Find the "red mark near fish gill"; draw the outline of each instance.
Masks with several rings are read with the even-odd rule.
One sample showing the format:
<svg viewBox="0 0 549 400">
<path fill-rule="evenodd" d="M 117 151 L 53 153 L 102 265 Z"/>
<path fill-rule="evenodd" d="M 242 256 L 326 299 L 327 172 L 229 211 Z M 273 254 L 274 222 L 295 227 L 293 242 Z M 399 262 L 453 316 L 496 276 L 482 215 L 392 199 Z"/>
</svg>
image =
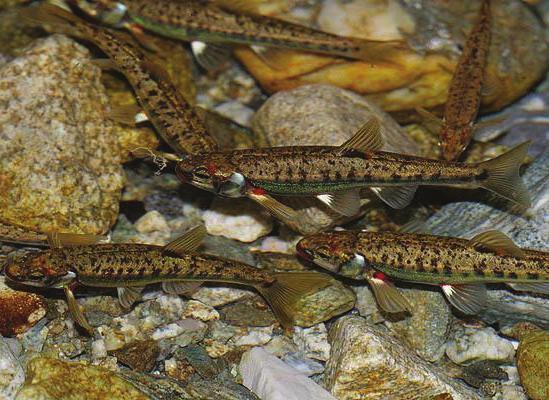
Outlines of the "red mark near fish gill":
<svg viewBox="0 0 549 400">
<path fill-rule="evenodd" d="M 387 281 L 388 279 L 386 275 L 382 272 L 377 271 L 375 272 L 374 272 L 373 276 L 376 280 L 377 279 L 384 281 Z"/>
<path fill-rule="evenodd" d="M 208 163 L 207 165 L 206 163 L 206 168 L 210 174 L 214 175 L 217 171 L 217 167 L 216 165 L 212 163 Z"/>
<path fill-rule="evenodd" d="M 253 195 L 260 196 L 268 194 L 266 190 L 262 188 L 257 188 L 255 187 L 251 189 L 251 192 Z"/>
</svg>

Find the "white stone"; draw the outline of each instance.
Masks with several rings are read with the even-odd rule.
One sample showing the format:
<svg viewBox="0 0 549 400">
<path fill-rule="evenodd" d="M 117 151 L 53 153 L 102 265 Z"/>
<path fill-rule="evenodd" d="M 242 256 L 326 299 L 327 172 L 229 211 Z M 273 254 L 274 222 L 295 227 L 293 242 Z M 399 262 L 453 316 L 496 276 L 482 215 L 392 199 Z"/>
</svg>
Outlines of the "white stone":
<svg viewBox="0 0 549 400">
<path fill-rule="evenodd" d="M 228 199 L 216 198 L 209 209 L 203 213 L 203 219 L 207 230 L 210 235 L 218 236 L 222 236 L 244 242 L 252 242 L 259 238 L 268 234 L 272 229 L 272 218 L 269 213 L 247 199 Z"/>
<path fill-rule="evenodd" d="M 467 328 L 461 336 L 447 343 L 446 350 L 447 356 L 454 362 L 458 364 L 465 364 L 483 360 L 487 360 L 508 361 L 513 359 L 515 351 L 512 341 L 500 337 L 493 328 L 488 327 L 483 329 Z"/>
<path fill-rule="evenodd" d="M 497 395 L 492 398 L 495 400 L 528 400 L 528 397 L 525 392 L 522 386 L 516 385 L 501 385 L 501 395 Z"/>
<path fill-rule="evenodd" d="M 244 336 L 237 338 L 234 342 L 236 346 L 258 346 L 263 345 L 267 343 L 271 340 L 272 336 L 273 326 L 267 327 L 254 327 L 248 328 L 248 333 Z"/>
<path fill-rule="evenodd" d="M 329 359 L 330 349 L 330 345 L 328 341 L 327 331 L 324 322 L 308 328 L 295 327 L 294 332 L 293 339 L 299 350 L 308 357 L 322 361 L 326 361 Z"/>
<path fill-rule="evenodd" d="M 192 300 L 187 302 L 186 307 L 181 317 L 188 317 L 201 320 L 202 321 L 211 321 L 219 319 L 219 313 L 212 307 L 198 301 Z"/>
<path fill-rule="evenodd" d="M 139 218 L 134 224 L 135 229 L 140 233 L 148 233 L 160 231 L 161 232 L 169 232 L 170 230 L 169 226 L 166 220 L 162 214 L 156 210 L 148 212 Z"/>
<path fill-rule="evenodd" d="M 107 351 L 105 341 L 104 339 L 97 339 L 99 340 L 94 340 L 91 345 L 92 358 L 95 360 L 107 357 Z"/>
<path fill-rule="evenodd" d="M 20 363 L 13 353 L 8 345 L 5 341 L 5 339 L 0 336 L 0 399 L 12 399 L 21 385 L 23 384 L 25 377 L 23 369 Z"/>
<path fill-rule="evenodd" d="M 302 400 L 306 399 L 325 400 L 336 400 L 331 394 L 306 376 L 269 353 L 262 348 L 257 347 L 245 353 L 242 357 L 239 367 L 240 372 L 243 379 L 243 385 L 252 391 L 263 400 Z"/>
<path fill-rule="evenodd" d="M 253 294 L 253 292 L 248 290 L 225 287 L 203 287 L 191 295 L 192 299 L 197 300 L 207 305 L 214 307 L 219 307 L 236 301 Z"/>
</svg>

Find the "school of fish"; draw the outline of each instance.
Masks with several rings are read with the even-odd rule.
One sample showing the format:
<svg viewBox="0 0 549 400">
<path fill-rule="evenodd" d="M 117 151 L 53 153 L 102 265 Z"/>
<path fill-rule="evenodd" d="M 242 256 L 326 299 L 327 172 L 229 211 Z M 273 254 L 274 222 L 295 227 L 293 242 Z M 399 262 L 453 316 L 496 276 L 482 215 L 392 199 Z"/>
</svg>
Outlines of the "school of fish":
<svg viewBox="0 0 549 400">
<path fill-rule="evenodd" d="M 369 61 L 391 60 L 392 54 L 408 48 L 399 41 L 380 42 L 337 36 L 281 20 L 254 14 L 248 2 L 225 0 L 154 1 L 136 0 L 71 0 L 72 12 L 49 3 L 22 9 L 23 19 L 92 43 L 108 58 L 93 63 L 119 71 L 132 87 L 140 108 L 114 108 L 109 118 L 133 125 L 148 120 L 175 154 L 169 158 L 180 181 L 228 198 L 247 197 L 260 204 L 283 223 L 297 219 L 296 211 L 282 202 L 285 197 L 316 198 L 341 215 L 352 217 L 360 213 L 360 189 L 369 188 L 390 207 L 400 209 L 410 205 L 419 186 L 444 186 L 487 190 L 525 210 L 530 206 L 530 197 L 518 171 L 527 157 L 528 143 L 522 143 L 494 159 L 472 164 L 456 161 L 469 144 L 480 105 L 490 41 L 491 0 L 481 0 L 478 15 L 453 74 L 442 121 L 438 121 L 442 161 L 382 151 L 382 125 L 372 118 L 350 139 L 339 146 L 296 146 L 237 150 L 220 149 L 197 109 L 188 103 L 171 82 L 168 73 L 147 54 L 156 47 L 148 33 L 189 42 L 199 64 L 211 70 L 238 45 L 249 45 L 267 58 L 271 49 L 284 48 Z M 298 257 L 327 271 L 269 272 L 240 262 L 200 253 L 199 248 L 207 232 L 199 225 L 165 246 L 140 244 L 106 243 L 104 237 L 33 231 L 0 221 L 0 241 L 50 247 L 6 260 L 5 273 L 10 280 L 32 286 L 64 289 L 72 318 L 91 335 L 94 331 L 76 302 L 74 292 L 78 286 L 116 288 L 121 306 L 128 308 L 141 299 L 142 288 L 150 284 L 160 284 L 166 293 L 189 294 L 204 282 L 229 283 L 252 287 L 263 296 L 284 328 L 294 325 L 296 303 L 304 296 L 327 286 L 334 275 L 368 282 L 382 311 L 389 313 L 412 313 L 413 309 L 391 280 L 439 286 L 450 303 L 463 314 L 476 314 L 486 306 L 486 284 L 503 283 L 516 290 L 549 294 L 549 253 L 519 248 L 502 232 L 488 231 L 467 239 L 407 232 L 334 231 L 317 233 L 300 240 L 296 247 Z M 132 41 L 116 29 L 128 29 L 139 44 Z M 423 109 L 418 112 L 428 118 L 436 118 Z"/>
</svg>

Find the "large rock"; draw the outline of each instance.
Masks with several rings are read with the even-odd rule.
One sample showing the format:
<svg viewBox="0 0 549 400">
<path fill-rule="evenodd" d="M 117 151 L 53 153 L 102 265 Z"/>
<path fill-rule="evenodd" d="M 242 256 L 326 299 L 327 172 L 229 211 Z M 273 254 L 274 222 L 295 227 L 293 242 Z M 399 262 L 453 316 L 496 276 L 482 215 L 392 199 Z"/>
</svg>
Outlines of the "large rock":
<svg viewBox="0 0 549 400">
<path fill-rule="evenodd" d="M 16 400 L 69 400 L 76 399 L 101 400 L 105 399 L 120 400 L 124 399 L 141 400 L 149 400 L 148 396 L 137 390 L 134 386 L 110 371 L 100 367 L 46 358 L 35 358 L 27 365 L 27 376 L 25 384 L 18 393 Z"/>
<path fill-rule="evenodd" d="M 549 370 L 548 366 L 549 360 L 549 331 L 534 331 L 521 337 L 519 346 L 517 352 L 517 365 L 521 382 L 530 398 L 534 400 L 541 400 L 549 398 Z"/>
<path fill-rule="evenodd" d="M 43 231 L 56 230 L 98 234 L 106 232 L 116 220 L 121 189 L 124 181 L 118 139 L 113 133 L 113 126 L 108 117 L 108 100 L 100 80 L 100 70 L 90 63 L 89 51 L 60 34 L 35 42 L 23 55 L 2 66 L 0 72 L 0 220 Z"/>
<path fill-rule="evenodd" d="M 333 395 L 341 400 L 364 399 L 404 400 L 409 399 L 429 399 L 439 395 L 449 396 L 454 400 L 471 400 L 481 398 L 478 394 L 464 384 L 447 376 L 443 370 L 421 359 L 409 348 L 389 334 L 376 327 L 368 325 L 362 317 L 347 316 L 338 320 L 331 328 L 329 337 L 332 345 L 330 359 L 326 365 L 325 383 Z"/>
</svg>

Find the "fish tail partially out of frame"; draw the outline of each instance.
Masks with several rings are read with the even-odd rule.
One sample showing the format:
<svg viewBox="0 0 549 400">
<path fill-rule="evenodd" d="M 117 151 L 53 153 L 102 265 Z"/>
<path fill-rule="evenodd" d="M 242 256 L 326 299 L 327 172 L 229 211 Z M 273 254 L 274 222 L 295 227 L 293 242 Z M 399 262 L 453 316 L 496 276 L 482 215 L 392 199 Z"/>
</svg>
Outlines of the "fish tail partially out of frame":
<svg viewBox="0 0 549 400">
<path fill-rule="evenodd" d="M 297 303 L 301 298 L 316 289 L 320 289 L 327 286 L 332 278 L 328 275 L 316 272 L 287 272 L 283 273 L 274 273 L 275 281 L 269 285 L 258 285 L 256 288 L 270 305 L 274 313 L 282 325 L 287 328 L 292 326 L 295 320 Z"/>
<path fill-rule="evenodd" d="M 527 208 L 530 206 L 530 197 L 528 191 L 519 174 L 519 169 L 526 156 L 530 142 L 524 142 L 505 153 L 493 159 L 480 163 L 480 166 L 485 169 L 488 175 L 485 180 L 479 183 L 480 186 L 516 203 L 522 207 Z"/>
</svg>

